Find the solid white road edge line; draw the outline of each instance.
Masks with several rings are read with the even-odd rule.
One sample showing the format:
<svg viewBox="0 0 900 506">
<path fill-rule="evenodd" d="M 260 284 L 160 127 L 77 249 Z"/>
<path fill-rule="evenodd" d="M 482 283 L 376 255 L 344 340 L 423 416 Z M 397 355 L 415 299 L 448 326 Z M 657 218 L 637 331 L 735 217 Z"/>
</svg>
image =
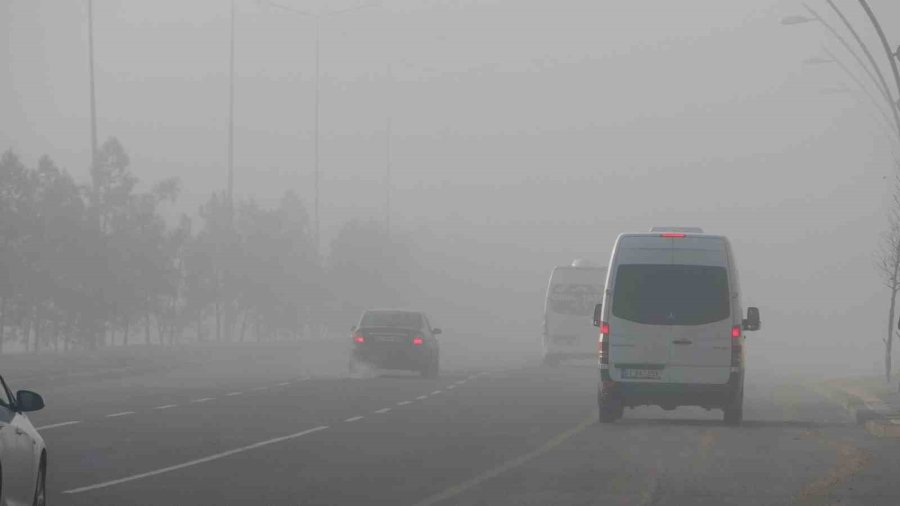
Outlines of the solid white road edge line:
<svg viewBox="0 0 900 506">
<path fill-rule="evenodd" d="M 69 421 L 53 424 L 47 425 L 40 427 L 36 427 L 36 430 L 40 431 L 43 430 L 51 429 L 59 427 L 67 426 L 81 423 L 81 421 Z"/>
<path fill-rule="evenodd" d="M 220 459 L 236 454 L 241 453 L 265 446 L 286 441 L 328 429 L 328 426 L 319 426 L 314 428 L 281 437 L 275 438 L 227 451 L 175 465 L 118 479 L 78 488 L 63 491 L 64 494 L 75 494 L 104 488 L 161 474 L 185 468 Z"/>
</svg>

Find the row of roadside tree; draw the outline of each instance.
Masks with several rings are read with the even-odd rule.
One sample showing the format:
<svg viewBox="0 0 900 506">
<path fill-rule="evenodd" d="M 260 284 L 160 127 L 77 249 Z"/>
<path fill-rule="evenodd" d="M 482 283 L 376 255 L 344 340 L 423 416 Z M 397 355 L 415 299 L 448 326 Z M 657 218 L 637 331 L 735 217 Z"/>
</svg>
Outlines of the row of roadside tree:
<svg viewBox="0 0 900 506">
<path fill-rule="evenodd" d="M 406 246 L 390 238 L 377 222 L 351 222 L 344 225 L 323 259 L 311 240 L 308 215 L 298 195 L 287 191 L 276 208 L 265 208 L 248 199 L 230 206 L 222 194 L 213 194 L 193 215 L 175 213 L 180 186 L 175 178 L 141 186 L 131 170 L 129 157 L 120 142 L 112 137 L 99 148 L 89 182 L 80 182 L 45 156 L 32 167 L 8 150 L 0 159 L 0 347 L 32 350 L 86 348 L 138 342 L 170 344 L 193 340 L 266 340 L 309 336 L 344 321 L 375 297 L 387 304 L 399 304 L 411 296 L 413 274 Z"/>
</svg>

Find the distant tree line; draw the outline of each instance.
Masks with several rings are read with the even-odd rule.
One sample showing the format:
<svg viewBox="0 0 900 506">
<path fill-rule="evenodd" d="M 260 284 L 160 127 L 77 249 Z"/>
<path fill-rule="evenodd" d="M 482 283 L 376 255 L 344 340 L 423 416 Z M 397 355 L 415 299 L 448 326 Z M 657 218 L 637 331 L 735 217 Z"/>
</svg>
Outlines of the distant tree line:
<svg viewBox="0 0 900 506">
<path fill-rule="evenodd" d="M 389 238 L 379 223 L 350 221 L 340 230 L 326 258 L 320 258 L 311 238 L 308 215 L 297 194 L 286 192 L 277 207 L 269 210 L 248 199 L 230 206 L 222 194 L 212 194 L 193 219 L 185 214 L 168 222 L 163 213 L 176 202 L 180 188 L 177 179 L 166 179 L 141 192 L 126 151 L 113 137 L 100 146 L 89 183 L 80 183 L 46 156 L 31 168 L 9 150 L 0 159 L 0 348 L 14 341 L 30 350 L 88 348 L 139 342 L 169 344 L 190 340 L 261 340 L 293 338 L 345 322 L 374 299 L 396 305 L 410 298 L 413 285 L 407 248 Z"/>
</svg>

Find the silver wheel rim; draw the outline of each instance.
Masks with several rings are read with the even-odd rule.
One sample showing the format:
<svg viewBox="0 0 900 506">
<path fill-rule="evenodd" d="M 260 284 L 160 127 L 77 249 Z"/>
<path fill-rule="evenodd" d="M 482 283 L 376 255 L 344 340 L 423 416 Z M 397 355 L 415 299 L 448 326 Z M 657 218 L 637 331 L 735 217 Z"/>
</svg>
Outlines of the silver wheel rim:
<svg viewBox="0 0 900 506">
<path fill-rule="evenodd" d="M 39 472 L 38 483 L 38 489 L 36 495 L 36 500 L 35 502 L 36 506 L 43 506 L 46 504 L 45 495 L 45 473 L 42 467 Z"/>
</svg>

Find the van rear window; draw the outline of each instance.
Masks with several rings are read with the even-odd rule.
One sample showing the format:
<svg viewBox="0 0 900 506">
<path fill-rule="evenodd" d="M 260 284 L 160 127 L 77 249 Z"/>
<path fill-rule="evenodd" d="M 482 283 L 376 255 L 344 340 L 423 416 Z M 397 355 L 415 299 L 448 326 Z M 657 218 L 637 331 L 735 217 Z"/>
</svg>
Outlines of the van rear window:
<svg viewBox="0 0 900 506">
<path fill-rule="evenodd" d="M 642 324 L 667 325 L 698 325 L 720 321 L 730 316 L 730 302 L 727 271 L 724 267 L 688 265 L 624 264 L 618 266 L 614 290 L 612 312 L 615 317 Z"/>
<path fill-rule="evenodd" d="M 548 307 L 551 312 L 559 314 L 577 316 L 589 316 L 593 315 L 594 306 L 602 301 L 602 286 L 586 284 L 555 284 L 551 286 L 548 296 Z"/>
</svg>

